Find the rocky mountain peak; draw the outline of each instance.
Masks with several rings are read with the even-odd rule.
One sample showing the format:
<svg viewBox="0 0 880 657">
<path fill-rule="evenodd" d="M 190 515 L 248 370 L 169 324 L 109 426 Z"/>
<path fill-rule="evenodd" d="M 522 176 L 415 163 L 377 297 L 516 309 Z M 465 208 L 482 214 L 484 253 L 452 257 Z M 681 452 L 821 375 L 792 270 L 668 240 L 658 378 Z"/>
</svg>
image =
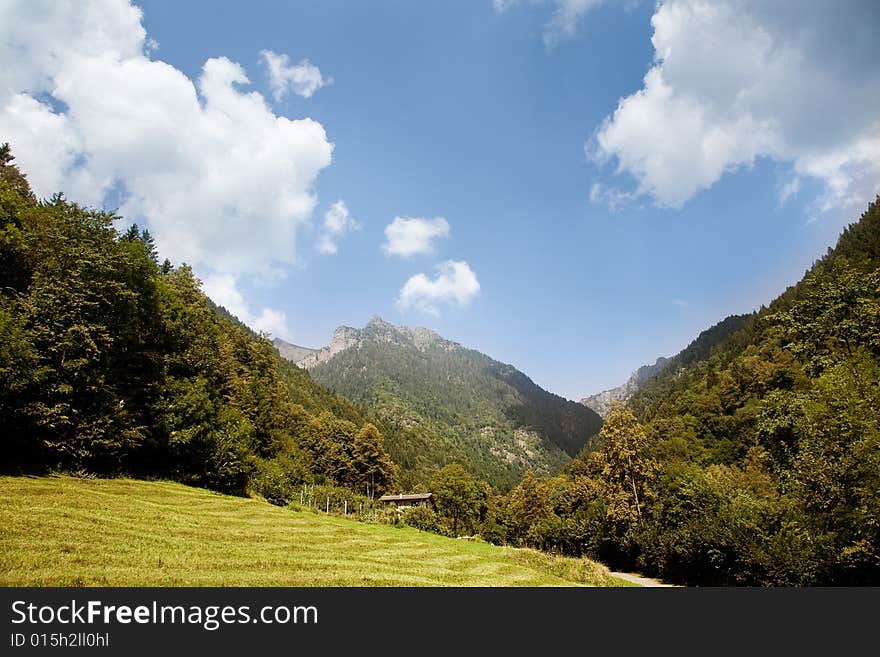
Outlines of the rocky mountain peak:
<svg viewBox="0 0 880 657">
<path fill-rule="evenodd" d="M 393 329 L 397 328 L 392 324 L 386 321 L 378 314 L 374 314 L 370 319 L 367 324 L 365 328 Z"/>
<path fill-rule="evenodd" d="M 405 326 L 395 326 L 377 314 L 372 316 L 363 329 L 346 326 L 340 326 L 335 330 L 329 346 L 316 350 L 306 350 L 296 358 L 288 358 L 304 369 L 311 369 L 326 362 L 340 353 L 360 345 L 369 340 L 401 345 L 412 345 L 422 352 L 433 347 L 439 347 L 448 352 L 461 348 L 457 343 L 444 340 L 441 336 L 432 330 L 422 327 L 411 329 Z"/>
<path fill-rule="evenodd" d="M 421 350 L 423 350 L 429 346 L 445 342 L 441 336 L 432 330 L 422 327 L 418 327 L 412 331 L 412 336 L 415 346 Z"/>
</svg>

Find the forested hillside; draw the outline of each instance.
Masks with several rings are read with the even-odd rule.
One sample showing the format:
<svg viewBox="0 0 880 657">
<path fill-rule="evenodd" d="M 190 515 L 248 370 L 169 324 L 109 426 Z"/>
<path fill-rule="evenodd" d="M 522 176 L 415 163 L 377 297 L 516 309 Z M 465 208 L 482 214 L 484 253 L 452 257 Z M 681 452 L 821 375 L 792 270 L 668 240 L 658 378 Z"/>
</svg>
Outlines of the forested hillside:
<svg viewBox="0 0 880 657">
<path fill-rule="evenodd" d="M 634 396 L 629 407 L 617 406 L 607 418 L 594 452 L 573 463 L 564 475 L 546 481 L 528 477 L 509 496 L 495 501 L 484 532 L 498 540 L 596 556 L 612 564 L 691 584 L 756 584 L 765 585 L 880 584 L 880 199 L 840 236 L 839 242 L 798 283 L 756 314 L 730 318 L 705 332 Z"/>
<path fill-rule="evenodd" d="M 113 227 L 119 216 L 78 206 L 58 195 L 47 201 L 37 201 L 6 144 L 0 150 L 0 417 L 3 426 L 0 463 L 7 472 L 56 470 L 166 477 L 227 492 L 243 492 L 250 487 L 273 501 L 284 502 L 293 487 L 302 482 L 318 482 L 380 492 L 390 486 L 396 470 L 383 447 L 380 431 L 364 420 L 361 411 L 313 382 L 306 372 L 282 363 L 268 340 L 253 333 L 203 294 L 189 266 L 160 263 L 150 234 L 133 226 L 122 235 Z"/>
<path fill-rule="evenodd" d="M 388 450 L 400 467 L 425 479 L 440 466 L 460 461 L 473 475 L 506 489 L 516 484 L 527 469 L 548 473 L 558 470 L 589 443 L 601 426 L 601 419 L 593 410 L 545 391 L 513 367 L 446 340 L 431 331 L 394 326 L 376 317 L 363 329 L 339 328 L 331 357 L 319 355 L 309 372 L 317 381 L 355 402 L 369 406 L 388 427 Z"/>
</svg>

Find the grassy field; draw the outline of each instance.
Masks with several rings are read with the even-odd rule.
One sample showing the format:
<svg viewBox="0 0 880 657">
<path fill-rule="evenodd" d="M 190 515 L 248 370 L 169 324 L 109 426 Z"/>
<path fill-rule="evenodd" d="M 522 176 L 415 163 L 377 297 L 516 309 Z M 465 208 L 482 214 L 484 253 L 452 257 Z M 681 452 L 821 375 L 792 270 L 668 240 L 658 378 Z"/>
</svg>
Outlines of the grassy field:
<svg viewBox="0 0 880 657">
<path fill-rule="evenodd" d="M 400 528 L 278 508 L 256 500 L 233 497 L 168 482 L 148 482 L 126 479 L 82 479 L 70 477 L 0 477 L 0 586 L 400 586 L 628 586 L 627 582 L 610 577 L 606 568 L 591 561 L 556 557 L 546 554 L 442 537 L 408 528 Z"/>
</svg>

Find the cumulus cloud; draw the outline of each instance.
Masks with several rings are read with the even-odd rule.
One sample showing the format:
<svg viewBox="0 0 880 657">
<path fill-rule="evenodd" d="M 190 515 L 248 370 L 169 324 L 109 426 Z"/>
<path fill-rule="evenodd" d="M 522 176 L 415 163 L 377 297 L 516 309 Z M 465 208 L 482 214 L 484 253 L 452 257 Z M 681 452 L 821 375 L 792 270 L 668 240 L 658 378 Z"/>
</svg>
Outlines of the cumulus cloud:
<svg viewBox="0 0 880 657">
<path fill-rule="evenodd" d="M 325 214 L 322 228 L 316 248 L 321 253 L 329 255 L 336 253 L 338 249 L 337 242 L 345 233 L 361 228 L 359 223 L 352 217 L 344 201 L 338 199 Z"/>
<path fill-rule="evenodd" d="M 259 332 L 267 333 L 271 336 L 276 337 L 289 338 L 290 334 L 286 319 L 286 314 L 284 311 L 268 308 L 262 308 L 258 316 L 252 318 L 250 322 L 246 322 L 255 330 Z"/>
<path fill-rule="evenodd" d="M 246 276 L 266 276 L 296 261 L 295 238 L 299 226 L 309 223 L 316 201 L 313 185 L 319 172 L 331 163 L 333 147 L 320 123 L 308 118 L 293 120 L 274 114 L 261 94 L 239 89 L 250 82 L 242 66 L 221 56 L 207 60 L 195 82 L 170 64 L 150 58 L 156 44 L 146 38 L 140 10 L 125 0 L 93 0 L 68 4 L 51 0 L 22 0 L 0 3 L 0 134 L 11 143 L 18 163 L 28 175 L 37 195 L 45 197 L 59 190 L 78 202 L 100 205 L 112 197 L 126 219 L 148 225 L 163 256 L 193 265 L 201 274 L 227 276 L 234 284 Z M 259 312 L 246 315 L 277 327 L 278 316 Z"/>
<path fill-rule="evenodd" d="M 425 313 L 435 315 L 439 314 L 439 303 L 465 306 L 479 293 L 480 285 L 475 274 L 467 262 L 448 260 L 437 266 L 438 274 L 433 280 L 422 272 L 409 278 L 401 289 L 397 302 L 398 307 L 402 312 L 413 307 Z"/>
<path fill-rule="evenodd" d="M 289 91 L 308 99 L 319 89 L 332 83 L 332 79 L 323 77 L 320 70 L 307 59 L 303 60 L 296 64 L 291 65 L 287 54 L 278 54 L 270 50 L 261 50 L 260 55 L 268 72 L 270 86 L 275 100 L 280 102 Z"/>
<path fill-rule="evenodd" d="M 408 218 L 396 217 L 384 230 L 386 240 L 382 247 L 387 256 L 395 255 L 406 258 L 419 254 L 427 254 L 433 252 L 433 241 L 436 239 L 449 237 L 450 227 L 445 218 L 439 217 L 431 219 L 421 218 Z"/>
<path fill-rule="evenodd" d="M 874 2 L 855 0 L 838 3 L 766 3 L 755 0 L 667 0 L 658 4 L 652 19 L 655 62 L 645 76 L 642 89 L 622 99 L 614 112 L 600 126 L 586 150 L 598 162 L 616 162 L 616 173 L 629 173 L 637 180 L 636 194 L 648 194 L 659 206 L 678 207 L 719 180 L 725 173 L 751 165 L 762 156 L 788 165 L 791 180 L 779 187 L 782 203 L 799 189 L 795 180 L 809 176 L 825 183 L 826 194 L 818 201 L 822 209 L 860 204 L 873 197 L 880 184 L 880 75 L 880 43 L 874 38 L 880 12 Z"/>
<path fill-rule="evenodd" d="M 574 35 L 581 20 L 587 13 L 601 5 L 605 0 L 531 0 L 531 4 L 541 5 L 549 3 L 555 5 L 551 17 L 544 26 L 543 38 L 545 45 L 549 48 L 556 46 L 561 41 Z M 495 11 L 501 13 L 518 3 L 519 0 L 493 0 L 493 7 Z"/>
<path fill-rule="evenodd" d="M 239 288 L 239 281 L 235 275 L 226 273 L 211 273 L 203 279 L 203 290 L 214 302 L 223 307 L 255 331 L 268 333 L 276 337 L 286 338 L 291 335 L 286 319 L 286 314 L 282 311 L 265 307 L 255 311 L 248 303 Z"/>
<path fill-rule="evenodd" d="M 0 25 L 4 26 L 0 42 L 0 103 L 5 104 L 12 95 L 21 91 L 32 92 L 49 92 L 52 88 L 54 75 L 72 57 L 97 57 L 105 53 L 114 53 L 120 58 L 139 57 L 144 52 L 146 33 L 141 23 L 142 14 L 139 8 L 118 0 L 94 0 L 90 2 L 58 2 L 51 0 L 21 0 L 0 2 Z"/>
</svg>

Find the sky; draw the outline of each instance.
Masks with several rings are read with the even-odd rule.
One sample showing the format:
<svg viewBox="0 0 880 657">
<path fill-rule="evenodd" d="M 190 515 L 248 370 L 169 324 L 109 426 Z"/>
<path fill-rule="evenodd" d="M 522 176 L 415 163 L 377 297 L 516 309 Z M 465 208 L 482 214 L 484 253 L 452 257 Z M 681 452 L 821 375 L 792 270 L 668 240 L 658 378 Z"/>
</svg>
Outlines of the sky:
<svg viewBox="0 0 880 657">
<path fill-rule="evenodd" d="M 635 368 L 681 350 L 703 330 L 729 315 L 755 310 L 795 282 L 880 191 L 880 6 L 871 0 L 834 2 L 538 0 L 219 2 L 0 0 L 0 141 L 8 141 L 39 197 L 63 191 L 70 200 L 119 212 L 121 229 L 134 222 L 151 229 L 163 257 L 193 266 L 209 295 L 254 328 L 306 347 L 327 345 L 337 325 L 362 326 L 375 314 L 398 325 L 423 326 L 520 369 L 543 387 L 573 400 L 621 384 Z"/>
</svg>

